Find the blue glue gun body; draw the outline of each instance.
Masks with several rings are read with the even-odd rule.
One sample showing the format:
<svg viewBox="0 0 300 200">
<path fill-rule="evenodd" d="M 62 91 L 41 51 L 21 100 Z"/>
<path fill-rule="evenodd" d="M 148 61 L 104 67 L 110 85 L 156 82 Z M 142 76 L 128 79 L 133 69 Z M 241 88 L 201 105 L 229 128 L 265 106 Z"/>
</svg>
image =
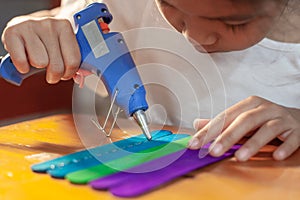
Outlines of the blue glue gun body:
<svg viewBox="0 0 300 200">
<path fill-rule="evenodd" d="M 117 32 L 103 33 L 98 20 L 102 20 L 108 25 L 112 20 L 112 16 L 109 12 L 105 4 L 99 3 L 93 3 L 83 10 L 73 15 L 77 30 L 76 36 L 81 52 L 81 64 L 80 68 L 90 71 L 100 77 L 104 83 L 108 92 L 111 97 L 116 93 L 116 104 L 124 110 L 128 116 L 132 116 L 136 111 L 141 110 L 145 111 L 149 108 L 145 98 L 146 94 L 144 87 L 137 70 L 134 62 L 128 49 L 122 34 Z M 16 85 L 20 85 L 24 79 L 36 72 L 38 70 L 34 68 L 27 74 L 22 74 L 17 71 L 8 54 L 2 60 L 0 68 L 0 75 L 8 81 Z"/>
</svg>

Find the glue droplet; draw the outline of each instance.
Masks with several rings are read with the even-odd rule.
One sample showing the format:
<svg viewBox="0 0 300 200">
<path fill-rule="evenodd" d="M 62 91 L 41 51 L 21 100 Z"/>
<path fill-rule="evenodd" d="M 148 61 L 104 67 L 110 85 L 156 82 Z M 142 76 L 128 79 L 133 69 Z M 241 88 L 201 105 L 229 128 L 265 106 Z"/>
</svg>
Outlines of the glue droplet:
<svg viewBox="0 0 300 200">
<path fill-rule="evenodd" d="M 66 163 L 62 162 L 56 165 L 59 167 L 64 167 L 66 165 L 64 164 Z"/>
<path fill-rule="evenodd" d="M 72 159 L 73 164 L 74 163 L 78 163 L 80 161 L 77 159 Z"/>
<path fill-rule="evenodd" d="M 51 164 L 50 167 L 50 169 L 55 169 L 56 166 L 53 164 Z"/>
</svg>

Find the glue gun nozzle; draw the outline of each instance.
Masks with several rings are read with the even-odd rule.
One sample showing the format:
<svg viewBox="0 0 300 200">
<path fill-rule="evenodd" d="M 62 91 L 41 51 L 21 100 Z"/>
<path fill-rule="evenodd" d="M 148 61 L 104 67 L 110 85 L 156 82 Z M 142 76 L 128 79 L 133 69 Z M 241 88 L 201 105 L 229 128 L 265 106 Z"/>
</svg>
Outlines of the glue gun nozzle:
<svg viewBox="0 0 300 200">
<path fill-rule="evenodd" d="M 148 121 L 145 113 L 143 110 L 140 110 L 136 111 L 133 115 L 134 118 L 142 130 L 144 135 L 145 135 L 148 140 L 151 140 L 152 138 L 148 125 Z"/>
</svg>

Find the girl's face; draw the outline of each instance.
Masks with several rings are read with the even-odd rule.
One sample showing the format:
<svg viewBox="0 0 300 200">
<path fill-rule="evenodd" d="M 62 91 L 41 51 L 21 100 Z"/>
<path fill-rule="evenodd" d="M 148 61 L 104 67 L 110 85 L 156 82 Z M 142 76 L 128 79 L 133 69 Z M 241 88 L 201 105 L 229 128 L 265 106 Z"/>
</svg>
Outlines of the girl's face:
<svg viewBox="0 0 300 200">
<path fill-rule="evenodd" d="M 276 19 L 281 13 L 285 5 L 285 0 L 156 0 L 160 10 L 167 20 L 173 26 L 194 44 L 195 48 L 202 52 L 219 52 L 245 49 L 257 43 L 266 36 Z"/>
</svg>

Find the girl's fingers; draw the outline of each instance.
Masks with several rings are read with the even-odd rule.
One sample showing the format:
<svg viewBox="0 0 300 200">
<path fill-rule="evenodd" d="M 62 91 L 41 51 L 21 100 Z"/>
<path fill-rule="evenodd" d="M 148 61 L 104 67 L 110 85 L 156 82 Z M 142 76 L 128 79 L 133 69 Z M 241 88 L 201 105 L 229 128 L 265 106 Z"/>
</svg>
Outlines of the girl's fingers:
<svg viewBox="0 0 300 200">
<path fill-rule="evenodd" d="M 240 161 L 246 161 L 251 157 L 257 153 L 260 149 L 279 135 L 287 131 L 288 126 L 284 123 L 283 123 L 282 119 L 276 119 L 269 121 L 266 123 L 260 128 L 258 130 L 252 137 L 248 139 L 246 143 L 235 153 L 236 158 Z"/>
<path fill-rule="evenodd" d="M 203 128 L 198 131 L 192 138 L 189 142 L 188 147 L 188 148 L 193 149 L 198 149 L 202 147 L 202 146 L 216 138 L 221 132 L 223 129 L 225 125 L 225 112 L 224 112 L 220 114 L 215 118 L 210 121 L 206 124 L 205 124 Z"/>
<path fill-rule="evenodd" d="M 48 66 L 49 62 L 49 60 L 47 52 L 43 42 L 41 40 L 34 32 L 29 32 L 28 34 L 24 34 L 23 36 L 23 40 L 25 43 L 25 47 L 28 59 L 29 65 L 37 68 L 44 68 Z"/>
<path fill-rule="evenodd" d="M 268 113 L 268 107 L 262 106 L 260 106 L 256 108 L 245 112 L 240 115 L 228 126 L 226 130 L 223 131 L 222 135 L 221 135 L 216 139 L 215 144 L 216 147 L 212 146 L 211 153 L 211 155 L 215 156 L 219 156 L 222 155 L 241 139 L 248 133 L 262 126 L 267 122 L 270 120 L 272 120 L 275 115 L 276 118 L 276 115 L 269 111 Z"/>
<path fill-rule="evenodd" d="M 56 83 L 62 79 L 71 79 L 78 69 L 81 61 L 80 53 L 76 38 L 71 25 L 68 20 L 49 18 L 44 18 L 46 19 L 38 20 L 34 19 L 30 20 L 21 21 L 6 28 L 2 36 L 2 40 L 14 63 L 18 71 L 23 73 L 27 73 L 31 66 L 38 68 L 43 68 L 47 67 L 47 73 L 46 78 L 48 83 Z"/>
<path fill-rule="evenodd" d="M 278 136 L 279 139 L 283 141 L 287 139 L 286 138 L 290 135 L 291 131 L 287 131 Z"/>
<path fill-rule="evenodd" d="M 283 160 L 287 158 L 288 157 L 299 148 L 300 144 L 300 133 L 298 128 L 297 130 L 293 130 L 287 137 L 285 141 L 275 150 L 273 154 L 273 158 L 276 160 Z"/>
<path fill-rule="evenodd" d="M 196 133 L 190 141 L 188 145 L 189 149 L 198 149 L 203 145 L 211 141 L 221 134 L 221 132 L 225 130 L 240 114 L 252 109 L 253 109 L 260 105 L 260 104 L 265 101 L 261 98 L 257 97 L 250 97 L 229 108 L 225 111 L 220 114 L 213 119 L 200 130 Z"/>
<path fill-rule="evenodd" d="M 193 123 L 193 126 L 195 130 L 199 130 L 203 128 L 203 127 L 209 123 L 210 119 L 195 119 Z"/>
<path fill-rule="evenodd" d="M 76 38 L 76 37 L 70 24 L 68 21 L 65 21 L 65 24 L 60 24 L 64 26 L 64 28 L 63 26 L 64 31 L 59 33 L 59 40 L 60 44 L 61 52 L 63 59 L 65 70 L 62 79 L 66 80 L 72 78 L 75 74 L 78 71 L 81 59 L 81 56 L 78 44 Z"/>
<path fill-rule="evenodd" d="M 5 49 L 10 53 L 10 57 L 18 71 L 22 73 L 26 73 L 29 72 L 30 66 L 29 61 L 28 63 L 25 47 L 23 41 L 23 39 L 17 34 L 16 34 L 9 29 L 7 30 L 5 30 L 2 38 Z"/>
<path fill-rule="evenodd" d="M 47 66 L 47 70 L 46 79 L 48 83 L 52 84 L 56 83 L 60 81 L 64 73 L 64 64 L 60 50 L 60 46 L 58 42 L 57 38 L 53 38 L 51 47 L 47 46 L 47 50 L 49 58 L 49 65 Z"/>
<path fill-rule="evenodd" d="M 203 142 L 200 142 L 200 140 L 202 138 L 200 134 L 202 133 L 200 132 L 197 133 L 192 137 L 188 144 L 188 148 L 193 149 L 199 149 L 202 145 L 203 147 Z M 193 123 L 193 126 L 195 130 L 200 130 L 204 128 L 210 121 L 210 119 L 195 119 Z M 197 138 L 201 138 L 199 139 Z"/>
<path fill-rule="evenodd" d="M 49 19 L 49 20 L 44 22 L 44 26 L 46 26 L 47 27 L 42 29 L 36 30 L 40 32 L 39 34 L 43 43 L 46 48 L 47 53 L 49 58 L 49 63 L 47 67 L 47 71 L 46 78 L 47 82 L 53 84 L 59 82 L 63 75 L 65 70 L 64 69 L 64 62 L 62 57 L 60 44 L 59 41 L 58 34 L 56 26 L 57 26 L 56 21 L 53 21 Z M 44 32 L 48 27 L 48 31 L 45 35 Z"/>
</svg>

